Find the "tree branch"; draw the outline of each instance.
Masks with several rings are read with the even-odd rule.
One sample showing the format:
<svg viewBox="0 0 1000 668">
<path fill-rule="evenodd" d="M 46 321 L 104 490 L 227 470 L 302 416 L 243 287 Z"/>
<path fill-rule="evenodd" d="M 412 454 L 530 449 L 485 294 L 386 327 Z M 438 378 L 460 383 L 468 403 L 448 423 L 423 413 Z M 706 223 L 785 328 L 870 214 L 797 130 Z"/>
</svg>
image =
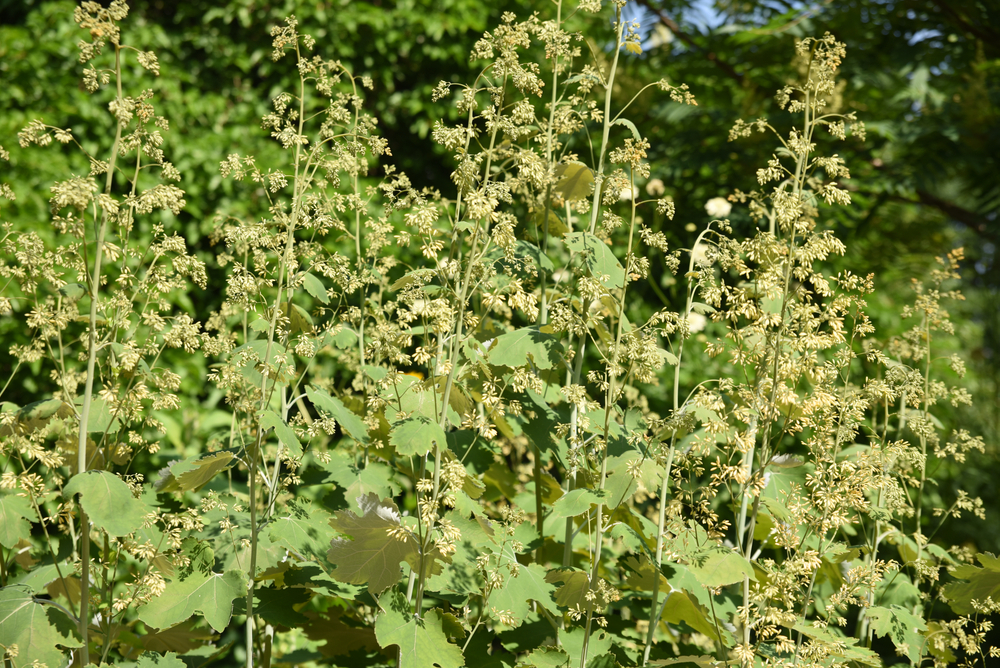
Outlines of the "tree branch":
<svg viewBox="0 0 1000 668">
<path fill-rule="evenodd" d="M 636 0 L 639 4 L 657 16 L 660 21 L 683 42 L 693 49 L 705 55 L 707 59 L 711 61 L 731 78 L 742 84 L 744 80 L 744 75 L 738 72 L 729 64 L 719 58 L 717 54 L 704 48 L 696 42 L 692 36 L 681 29 L 680 25 L 671 18 L 662 10 L 651 5 L 650 0 Z"/>
</svg>

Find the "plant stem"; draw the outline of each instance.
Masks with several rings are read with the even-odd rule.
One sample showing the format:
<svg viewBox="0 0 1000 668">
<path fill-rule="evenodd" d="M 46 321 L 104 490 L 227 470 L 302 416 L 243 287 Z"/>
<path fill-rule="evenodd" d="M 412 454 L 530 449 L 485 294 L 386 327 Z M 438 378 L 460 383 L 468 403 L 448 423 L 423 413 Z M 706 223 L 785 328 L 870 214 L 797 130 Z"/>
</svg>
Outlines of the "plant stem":
<svg viewBox="0 0 1000 668">
<path fill-rule="evenodd" d="M 78 440 L 77 474 L 83 474 L 87 469 L 87 452 L 89 412 L 92 404 L 94 383 L 96 371 L 98 297 L 103 259 L 103 246 L 107 230 L 108 212 L 102 206 L 100 223 L 97 230 L 94 262 L 90 284 L 90 306 L 88 340 L 88 359 L 84 395 L 81 410 Z M 78 508 L 81 528 L 81 593 L 79 625 L 82 638 L 81 659 L 83 665 L 89 664 L 89 631 L 90 549 L 89 520 L 81 503 Z M 116 133 L 110 154 L 104 192 L 110 196 L 122 133 L 122 124 L 115 118 Z M 115 44 L 115 71 L 117 100 L 123 100 L 121 73 L 121 46 Z"/>
</svg>

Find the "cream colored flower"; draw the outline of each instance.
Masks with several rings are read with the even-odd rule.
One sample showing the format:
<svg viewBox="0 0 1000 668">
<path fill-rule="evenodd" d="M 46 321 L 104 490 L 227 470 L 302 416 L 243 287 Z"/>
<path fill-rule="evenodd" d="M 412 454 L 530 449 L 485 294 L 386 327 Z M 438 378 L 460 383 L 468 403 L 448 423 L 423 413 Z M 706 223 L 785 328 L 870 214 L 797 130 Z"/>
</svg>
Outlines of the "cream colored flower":
<svg viewBox="0 0 1000 668">
<path fill-rule="evenodd" d="M 707 201 L 705 205 L 705 209 L 708 214 L 714 218 L 725 218 L 731 211 L 732 207 L 731 203 L 724 198 L 720 197 L 716 197 Z"/>
</svg>

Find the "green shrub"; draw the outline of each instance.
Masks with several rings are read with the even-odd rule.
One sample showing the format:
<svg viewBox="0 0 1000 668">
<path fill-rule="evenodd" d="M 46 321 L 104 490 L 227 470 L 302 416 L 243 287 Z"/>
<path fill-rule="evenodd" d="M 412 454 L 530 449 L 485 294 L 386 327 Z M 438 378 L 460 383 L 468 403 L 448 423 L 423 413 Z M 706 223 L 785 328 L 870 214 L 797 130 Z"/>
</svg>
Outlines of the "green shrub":
<svg viewBox="0 0 1000 668">
<path fill-rule="evenodd" d="M 936 337 L 954 333 L 946 310 L 962 252 L 948 253 L 901 313 L 916 324 L 904 337 L 879 344 L 864 309 L 875 277 L 824 273 L 828 257 L 849 251 L 820 221 L 822 208 L 850 204 L 848 167 L 828 145 L 865 139 L 857 117 L 826 110 L 845 49 L 830 35 L 798 42 L 804 80 L 778 91 L 777 106 L 799 120 L 783 135 L 763 119 L 734 126 L 731 141 L 759 131 L 776 137 L 775 157 L 756 172 L 761 190 L 707 203 L 714 219 L 688 248 L 670 248 L 663 233 L 675 210 L 645 160 L 649 142 L 612 99 L 620 60 L 642 51 L 637 29 L 616 2 L 610 46 L 603 50 L 571 31 L 603 10 L 598 0 L 519 21 L 511 14 L 477 43 L 471 56 L 483 69 L 473 83 L 440 83 L 434 98 L 452 100 L 464 123 L 435 125 L 433 138 L 454 156 L 453 193 L 424 189 L 386 162 L 392 153 L 362 101 L 372 81 L 323 56 L 292 16 L 272 31 L 275 61 L 286 64 L 293 86 L 275 97 L 262 126 L 283 148 L 284 162 L 266 165 L 250 155 L 220 156 L 222 175 L 244 183 L 253 217 L 216 216 L 214 266 L 207 268 L 156 217 L 186 205 L 178 174 L 160 148 L 169 123 L 155 114 L 154 91 L 133 92 L 131 60 L 158 74 L 156 56 L 122 42 L 123 1 L 84 4 L 74 16 L 92 40 L 80 42 L 86 89 L 114 86 L 107 135 L 83 138 L 35 120 L 18 135 L 21 144 L 77 143 L 92 171 L 52 185 L 53 245 L 35 231 L 4 228 L 3 313 L 26 324 L 32 343 L 11 347 L 14 367 L 3 391 L 37 392 L 25 406 L 3 403 L 0 487 L 0 641 L 11 665 L 84 665 L 325 664 L 422 666 L 841 665 L 984 663 L 999 568 L 995 556 L 932 542 L 945 519 L 984 511 L 976 498 L 941 499 L 931 475 L 938 463 L 984 447 L 981 438 L 941 425 L 934 405 L 967 401 L 969 394 L 938 379 L 939 366 L 962 370 L 961 358 L 936 359 Z M 666 271 L 687 287 L 680 308 L 655 310 L 635 300 L 634 284 Z M 198 323 L 187 308 L 203 289 L 226 293 L 221 309 Z M 639 92 L 696 105 L 686 85 L 660 80 Z M 738 239 L 725 216 L 743 204 L 760 227 Z M 181 393 L 182 372 L 208 367 L 204 391 Z M 665 415 L 649 406 L 654 392 L 671 398 Z"/>
</svg>

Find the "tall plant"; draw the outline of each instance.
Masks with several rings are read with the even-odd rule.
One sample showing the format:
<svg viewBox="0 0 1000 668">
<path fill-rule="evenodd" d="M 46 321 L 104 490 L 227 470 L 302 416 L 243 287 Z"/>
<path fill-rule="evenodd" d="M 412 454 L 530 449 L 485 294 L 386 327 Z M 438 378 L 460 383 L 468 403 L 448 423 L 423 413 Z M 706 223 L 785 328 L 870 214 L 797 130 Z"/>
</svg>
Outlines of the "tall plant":
<svg viewBox="0 0 1000 668">
<path fill-rule="evenodd" d="M 464 122 L 434 125 L 433 139 L 455 159 L 451 193 L 421 189 L 386 163 L 392 154 L 363 105 L 369 79 L 313 53 L 318 45 L 291 16 L 272 30 L 274 58 L 292 73 L 292 87 L 276 95 L 262 125 L 284 150 L 278 165 L 236 153 L 221 161 L 222 174 L 247 184 L 247 199 L 260 204 L 252 219 L 218 216 L 213 242 L 225 299 L 201 326 L 173 305 L 190 281 L 204 288 L 207 269 L 159 224 L 140 223 L 157 208 L 178 212 L 183 204 L 176 171 L 165 159 L 151 92 L 125 97 L 120 30 L 126 5 L 84 3 L 76 18 L 96 41 L 82 44 L 85 63 L 114 46 L 113 69 L 88 68 L 84 81 L 95 92 L 115 79 L 107 160 L 88 156 L 93 172 L 52 186 L 57 252 L 38 233 L 5 230 L 5 308 L 26 312 L 35 343 L 13 350 L 18 370 L 45 363 L 54 384 L 44 402 L 3 406 L 0 641 L 13 666 L 60 662 L 60 645 L 88 661 L 180 664 L 227 657 L 245 666 L 317 663 L 412 666 L 881 665 L 886 645 L 911 663 L 985 660 L 997 559 L 936 545 L 931 521 L 982 508 L 962 493 L 945 505 L 932 489 L 932 462 L 962 457 L 983 442 L 960 430 L 945 436 L 933 406 L 968 396 L 937 379 L 933 332 L 952 332 L 943 304 L 962 255 L 950 254 L 903 313 L 921 320 L 907 335 L 879 346 L 864 310 L 876 280 L 827 269 L 848 248 L 821 224 L 823 207 L 849 205 L 848 167 L 826 144 L 864 139 L 862 123 L 830 106 L 845 48 L 829 35 L 797 42 L 803 80 L 776 95 L 783 122 L 738 123 L 730 139 L 764 131 L 778 138 L 774 158 L 756 174 L 761 190 L 729 196 L 748 210 L 749 225 L 713 219 L 687 248 L 671 248 L 664 233 L 675 211 L 664 193 L 646 159 L 650 142 L 627 116 L 639 97 L 664 94 L 663 105 L 695 105 L 688 87 L 661 79 L 618 104 L 624 60 L 642 52 L 639 27 L 616 1 L 607 44 L 588 43 L 578 31 L 602 3 L 556 1 L 552 20 L 510 16 L 476 43 L 471 59 L 482 67 L 472 84 L 441 83 L 434 96 L 453 101 Z M 157 453 L 182 378 L 167 366 L 171 347 L 210 357 L 209 391 L 227 406 L 197 427 L 206 451 Z M 655 311 L 638 300 L 641 284 L 679 274 L 680 303 Z M 21 144 L 75 141 L 73 133 L 37 121 L 22 132 Z M 657 410 L 650 397 L 662 383 L 667 406 Z M 156 72 L 155 56 L 139 51 L 138 63 Z M 940 585 L 945 566 L 954 566 L 954 581 Z"/>
</svg>

